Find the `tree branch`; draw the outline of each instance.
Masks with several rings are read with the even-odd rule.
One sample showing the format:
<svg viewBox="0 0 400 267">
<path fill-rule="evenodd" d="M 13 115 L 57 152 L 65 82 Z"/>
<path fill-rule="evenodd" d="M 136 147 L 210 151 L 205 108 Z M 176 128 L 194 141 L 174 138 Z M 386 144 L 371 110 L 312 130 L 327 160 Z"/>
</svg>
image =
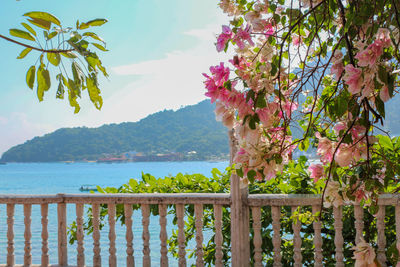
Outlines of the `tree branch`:
<svg viewBox="0 0 400 267">
<path fill-rule="evenodd" d="M 33 50 L 39 51 L 43 53 L 57 53 L 55 54 L 62 53 L 66 53 L 74 51 L 74 49 L 58 50 L 53 50 L 43 49 L 31 46 L 17 41 L 7 37 L 0 34 L 0 38 L 4 39 L 8 41 L 19 45 L 24 47 L 29 48 Z"/>
</svg>

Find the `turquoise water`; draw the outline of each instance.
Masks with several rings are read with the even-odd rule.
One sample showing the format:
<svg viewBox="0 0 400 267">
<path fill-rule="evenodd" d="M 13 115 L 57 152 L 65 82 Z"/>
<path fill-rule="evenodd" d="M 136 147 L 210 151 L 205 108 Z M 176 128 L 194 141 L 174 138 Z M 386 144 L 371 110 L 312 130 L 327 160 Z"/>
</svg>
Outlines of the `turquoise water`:
<svg viewBox="0 0 400 267">
<path fill-rule="evenodd" d="M 140 179 L 142 172 L 151 174 L 156 177 L 161 177 L 183 173 L 201 173 L 208 176 L 213 168 L 223 170 L 228 166 L 228 162 L 145 162 L 143 163 L 116 163 L 112 164 L 80 163 L 69 164 L 65 163 L 17 163 L 0 165 L 0 194 L 45 194 L 68 193 L 80 193 L 79 188 L 82 184 L 95 184 L 103 187 L 108 186 L 117 187 L 127 182 L 130 178 Z M 23 263 L 24 243 L 24 233 L 23 210 L 21 205 L 17 205 L 15 211 L 15 221 L 14 225 L 15 259 L 17 264 Z M 35 204 L 32 208 L 32 260 L 34 264 L 39 264 L 41 255 L 41 239 L 40 206 Z M 57 213 L 56 205 L 49 205 L 49 248 L 50 262 L 53 264 L 57 263 Z M 152 266 L 159 266 L 159 232 L 158 217 L 150 217 L 150 243 Z M 133 216 L 134 248 L 135 263 L 141 267 L 142 235 L 141 216 L 139 211 L 135 211 Z M 7 231 L 6 216 L 6 205 L 0 205 L 0 265 L 6 262 Z M 125 266 L 126 253 L 125 232 L 125 227 L 117 223 L 116 227 L 117 237 L 117 254 L 119 266 Z M 101 234 L 102 263 L 108 266 L 108 230 L 107 226 L 102 229 Z M 85 236 L 85 243 L 86 265 L 92 265 L 92 257 L 93 241 L 91 236 Z M 76 246 L 71 244 L 68 248 L 68 264 L 76 264 Z M 68 205 L 67 214 L 69 225 L 75 218 L 75 205 Z M 170 216 L 167 223 L 169 236 L 174 228 Z M 175 266 L 176 262 L 170 258 L 170 266 Z M 187 247 L 192 250 L 195 244 L 191 243 Z M 188 263 L 192 263 L 194 259 L 188 259 Z"/>
</svg>

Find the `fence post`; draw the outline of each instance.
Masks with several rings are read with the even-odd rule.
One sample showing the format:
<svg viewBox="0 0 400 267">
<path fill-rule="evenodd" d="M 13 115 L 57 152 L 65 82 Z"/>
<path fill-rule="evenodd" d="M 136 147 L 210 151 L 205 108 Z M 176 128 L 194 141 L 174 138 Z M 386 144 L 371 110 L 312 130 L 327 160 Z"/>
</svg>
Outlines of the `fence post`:
<svg viewBox="0 0 400 267">
<path fill-rule="evenodd" d="M 249 209 L 247 204 L 248 194 L 248 186 L 241 184 L 239 175 L 233 174 L 231 176 L 231 189 L 230 193 L 231 199 L 231 263 L 233 267 L 246 267 L 250 265 L 250 250 L 249 227 Z M 234 136 L 234 130 L 229 131 L 230 149 L 230 165 L 232 165 L 234 157 L 237 151 L 237 141 Z"/>
<path fill-rule="evenodd" d="M 58 265 L 61 266 L 68 266 L 67 241 L 67 234 L 66 203 L 62 202 L 58 203 L 57 207 L 58 223 Z M 62 197 L 63 197 L 63 194 L 57 194 Z"/>
</svg>

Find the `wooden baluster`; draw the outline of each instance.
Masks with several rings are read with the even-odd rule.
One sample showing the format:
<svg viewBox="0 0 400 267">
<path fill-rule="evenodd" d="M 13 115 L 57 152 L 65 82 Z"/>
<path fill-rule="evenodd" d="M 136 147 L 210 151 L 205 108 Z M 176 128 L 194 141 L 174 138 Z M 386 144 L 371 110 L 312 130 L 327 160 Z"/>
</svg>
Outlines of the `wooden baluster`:
<svg viewBox="0 0 400 267">
<path fill-rule="evenodd" d="M 167 243 L 167 233 L 166 229 L 167 221 L 166 217 L 167 213 L 167 206 L 165 205 L 159 205 L 159 213 L 160 219 L 159 217 L 160 231 L 160 240 L 161 244 L 160 253 L 161 254 L 160 261 L 160 266 L 163 267 L 168 267 L 168 259 L 167 252 L 168 254 Z"/>
<path fill-rule="evenodd" d="M 338 207 L 334 207 L 333 209 L 334 219 L 335 239 L 334 237 L 335 251 L 336 267 L 343 267 L 345 266 L 343 261 L 344 257 L 343 250 L 343 242 L 344 244 L 342 233 L 343 226 L 342 217 L 342 207 L 340 206 Z"/>
<path fill-rule="evenodd" d="M 112 203 L 108 204 L 108 212 L 109 232 L 109 236 L 108 234 L 109 240 L 109 267 L 113 267 L 117 266 L 116 253 L 116 246 L 115 242 L 116 238 L 115 227 L 116 205 Z"/>
<path fill-rule="evenodd" d="M 282 258 L 281 253 L 281 248 L 280 223 L 281 211 L 279 206 L 273 206 L 271 207 L 272 219 L 273 237 L 272 244 L 273 242 L 274 261 L 273 266 L 276 267 L 280 267 L 282 266 L 281 259 Z"/>
<path fill-rule="evenodd" d="M 379 263 L 380 263 L 382 267 L 386 267 L 386 259 L 385 250 L 386 244 L 385 229 L 385 225 L 384 221 L 385 217 L 385 206 L 379 206 L 379 210 L 377 214 L 377 232 L 378 236 L 377 243 L 378 247 L 377 252 L 377 259 Z"/>
<path fill-rule="evenodd" d="M 98 204 L 92 204 L 92 219 L 93 231 L 92 235 L 93 239 L 93 267 L 97 267 L 101 266 L 101 259 L 100 236 L 99 225 L 100 227 L 100 222 L 99 218 L 100 214 L 100 205 Z"/>
<path fill-rule="evenodd" d="M 299 218 L 293 218 L 292 228 L 294 233 L 293 236 L 294 256 L 294 267 L 301 267 L 302 265 L 301 242 L 302 244 L 301 239 L 300 233 L 301 227 L 301 222 L 297 219 Z M 297 208 L 298 207 L 292 207 L 292 215 L 296 212 Z"/>
<path fill-rule="evenodd" d="M 196 237 L 196 267 L 199 266 L 204 266 L 203 255 L 204 255 L 203 248 L 203 230 L 202 232 L 203 226 L 203 205 L 201 204 L 196 204 L 194 205 L 195 217 Z"/>
<path fill-rule="evenodd" d="M 314 244 L 315 248 L 314 261 L 314 266 L 317 267 L 322 267 L 323 256 L 322 253 L 322 245 L 321 226 L 321 221 L 317 218 L 316 217 L 313 223 L 314 233 Z M 312 211 L 314 215 L 317 213 L 321 211 L 320 206 L 319 205 L 316 205 L 312 206 Z"/>
<path fill-rule="evenodd" d="M 178 253 L 179 257 L 179 267 L 186 266 L 186 259 L 185 257 L 186 253 L 185 248 L 185 244 L 184 217 L 184 213 L 185 209 L 183 204 L 178 204 L 176 205 L 176 209 L 178 228 L 178 245 L 179 249 Z"/>
<path fill-rule="evenodd" d="M 150 209 L 149 205 L 145 204 L 144 203 L 141 207 L 142 215 L 142 220 L 143 230 L 142 234 L 143 244 L 143 266 L 150 266 L 151 263 L 150 258 L 150 251 L 149 242 L 150 238 L 149 229 L 149 221 Z"/>
<path fill-rule="evenodd" d="M 25 224 L 24 237 L 25 242 L 24 249 L 24 266 L 29 266 L 32 264 L 31 245 L 31 217 L 32 205 L 30 204 L 25 204 L 23 205 L 24 219 L 24 226 Z"/>
<path fill-rule="evenodd" d="M 48 250 L 49 252 L 48 243 L 48 236 L 49 238 L 48 229 L 48 204 L 41 204 L 41 217 L 42 231 L 41 235 L 42 241 L 42 245 L 41 266 L 48 266 L 49 264 L 49 259 Z"/>
<path fill-rule="evenodd" d="M 13 227 L 14 221 L 14 215 L 15 205 L 13 204 L 7 204 L 7 224 L 8 228 L 7 233 L 7 266 L 14 266 L 14 231 Z"/>
<path fill-rule="evenodd" d="M 58 227 L 58 265 L 61 266 L 68 266 L 68 261 L 67 240 L 67 218 L 66 207 L 66 203 L 59 203 L 57 205 Z"/>
<path fill-rule="evenodd" d="M 261 225 L 261 208 L 259 207 L 252 207 L 253 227 L 254 233 L 254 237 L 253 241 L 254 245 L 254 267 L 258 267 L 262 266 L 262 250 Z"/>
<path fill-rule="evenodd" d="M 126 251 L 127 255 L 126 262 L 126 266 L 135 266 L 133 253 L 134 253 L 133 247 L 133 243 L 132 220 L 132 213 L 133 215 L 132 205 L 128 204 L 124 204 L 125 219 L 126 231 L 126 235 L 127 247 Z"/>
<path fill-rule="evenodd" d="M 362 237 L 363 239 L 363 229 L 364 223 L 363 218 L 364 214 L 363 209 L 360 205 L 355 205 L 354 208 L 355 226 L 356 230 L 356 234 L 355 243 L 358 244 L 361 240 Z"/>
<path fill-rule="evenodd" d="M 77 203 L 76 206 L 76 217 L 77 227 L 76 231 L 77 241 L 77 267 L 81 267 L 85 266 L 85 262 L 84 243 L 84 239 L 83 222 L 84 204 L 82 203 Z"/>
<path fill-rule="evenodd" d="M 215 223 L 214 221 L 215 227 L 215 246 L 216 244 L 215 257 L 216 257 L 215 264 L 216 267 L 222 267 L 223 265 L 223 257 L 222 246 L 223 242 L 222 227 L 222 206 L 220 205 L 214 205 L 214 211 Z"/>
<path fill-rule="evenodd" d="M 400 247 L 400 205 L 396 205 L 395 208 L 395 213 L 396 229 L 396 247 Z M 399 259 L 398 264 L 400 261 Z"/>
</svg>

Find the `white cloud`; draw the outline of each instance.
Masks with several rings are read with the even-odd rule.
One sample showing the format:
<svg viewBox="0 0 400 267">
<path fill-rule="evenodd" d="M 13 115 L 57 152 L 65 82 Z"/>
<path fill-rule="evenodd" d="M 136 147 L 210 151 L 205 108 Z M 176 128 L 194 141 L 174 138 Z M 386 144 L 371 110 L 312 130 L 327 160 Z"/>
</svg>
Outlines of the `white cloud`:
<svg viewBox="0 0 400 267">
<path fill-rule="evenodd" d="M 206 98 L 204 95 L 205 91 L 202 73 L 209 72 L 209 66 L 218 64 L 228 59 L 228 55 L 216 51 L 214 43 L 216 34 L 221 32 L 222 21 L 226 22 L 226 17 L 221 16 L 216 22 L 202 29 L 193 29 L 182 34 L 196 39 L 196 44 L 192 47 L 182 50 L 176 50 L 166 54 L 163 58 L 149 60 L 112 68 L 112 74 L 110 82 L 106 82 L 102 88 L 108 94 L 103 94 L 104 104 L 101 111 L 94 109 L 87 98 L 82 99 L 80 103 L 82 107 L 88 107 L 81 110 L 79 114 L 73 115 L 66 102 L 62 111 L 57 111 L 57 122 L 47 110 L 60 109 L 59 104 L 56 100 L 49 98 L 39 106 L 35 105 L 35 109 L 40 110 L 34 118 L 33 114 L 15 113 L 6 117 L 0 117 L 0 127 L 7 130 L 0 133 L 0 138 L 4 141 L 0 142 L 0 154 L 13 146 L 24 142 L 29 139 L 55 130 L 60 127 L 73 127 L 80 126 L 97 127 L 106 123 L 116 123 L 139 120 L 150 114 L 166 109 L 177 109 L 185 105 L 195 104 Z M 132 80 L 121 87 L 115 86 L 128 79 Z"/>
<path fill-rule="evenodd" d="M 118 76 L 125 76 L 130 75 L 136 77 L 134 81 L 119 89 L 104 101 L 104 105 L 101 112 L 101 122 L 106 123 L 128 121 L 136 121 L 152 113 L 165 109 L 177 109 L 184 105 L 195 104 L 206 98 L 204 97 L 205 89 L 203 84 L 204 78 L 202 73 L 209 72 L 209 66 L 218 64 L 228 59 L 228 55 L 216 51 L 214 43 L 215 41 L 215 35 L 221 31 L 221 24 L 214 24 L 202 29 L 195 29 L 185 32 L 185 35 L 194 37 L 197 41 L 196 45 L 188 49 L 172 51 L 163 58 L 154 60 L 150 60 L 112 68 L 114 75 L 113 79 L 118 79 Z M 87 117 L 86 121 L 90 121 L 92 125 L 100 120 L 99 115 L 91 112 Z"/>
<path fill-rule="evenodd" d="M 17 112 L 13 112 L 8 118 L 0 117 L 0 124 L 2 128 L 7 130 L 1 132 L 1 136 L 2 142 L 0 142 L 0 155 L 7 150 L 13 146 L 20 144 L 36 136 L 44 134 L 55 130 L 56 127 L 46 124 L 41 124 L 33 123 L 30 121 L 25 113 Z"/>
</svg>

